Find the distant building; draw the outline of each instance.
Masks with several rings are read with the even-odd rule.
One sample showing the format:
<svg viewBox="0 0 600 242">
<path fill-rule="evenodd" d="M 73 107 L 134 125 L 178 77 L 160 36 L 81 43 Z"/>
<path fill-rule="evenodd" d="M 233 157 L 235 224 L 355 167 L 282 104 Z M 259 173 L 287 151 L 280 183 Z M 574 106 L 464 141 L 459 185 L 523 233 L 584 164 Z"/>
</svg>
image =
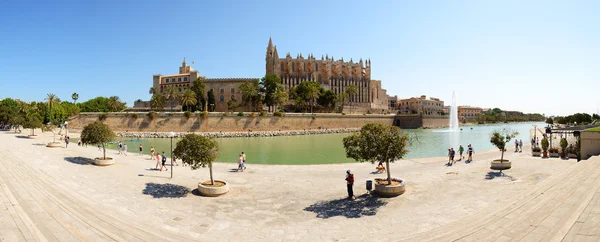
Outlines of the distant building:
<svg viewBox="0 0 600 242">
<path fill-rule="evenodd" d="M 461 118 L 474 118 L 482 114 L 483 113 L 482 108 L 469 106 L 458 106 L 458 116 Z"/>
<path fill-rule="evenodd" d="M 450 113 L 450 106 L 444 106 L 443 109 L 444 114 L 449 115 Z"/>
<path fill-rule="evenodd" d="M 427 99 L 426 95 L 423 95 L 419 97 L 414 97 L 406 99 L 399 99 L 399 109 L 400 113 L 405 114 L 412 114 L 433 115 L 442 115 L 444 112 L 444 102 L 437 98 L 429 97 L 431 98 Z"/>
<path fill-rule="evenodd" d="M 394 110 L 398 110 L 399 106 L 399 101 L 397 96 L 388 96 L 389 105 L 389 109 L 390 111 Z"/>
</svg>

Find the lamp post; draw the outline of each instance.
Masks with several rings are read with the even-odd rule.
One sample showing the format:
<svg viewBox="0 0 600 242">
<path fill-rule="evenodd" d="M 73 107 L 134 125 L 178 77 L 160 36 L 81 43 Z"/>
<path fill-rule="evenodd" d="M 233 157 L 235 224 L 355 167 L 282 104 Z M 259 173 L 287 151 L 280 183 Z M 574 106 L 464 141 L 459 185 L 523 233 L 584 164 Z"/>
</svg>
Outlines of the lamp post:
<svg viewBox="0 0 600 242">
<path fill-rule="evenodd" d="M 173 168 L 174 170 L 173 163 L 173 151 L 172 144 L 173 138 L 175 135 L 175 133 L 173 132 L 169 132 L 168 134 L 168 138 L 169 136 L 171 140 L 171 179 L 173 176 Z"/>
</svg>

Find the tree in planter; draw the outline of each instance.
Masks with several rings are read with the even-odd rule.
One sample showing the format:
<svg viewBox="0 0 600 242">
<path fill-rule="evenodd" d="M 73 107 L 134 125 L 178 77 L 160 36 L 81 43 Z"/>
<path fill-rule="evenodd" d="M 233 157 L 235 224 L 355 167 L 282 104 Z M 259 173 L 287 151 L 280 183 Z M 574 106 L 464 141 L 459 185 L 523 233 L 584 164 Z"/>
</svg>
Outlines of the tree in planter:
<svg viewBox="0 0 600 242">
<path fill-rule="evenodd" d="M 408 153 L 407 147 L 407 143 L 409 139 L 407 135 L 404 135 L 401 129 L 395 126 L 369 123 L 362 126 L 361 130 L 343 139 L 343 144 L 346 151 L 346 156 L 360 162 L 364 162 L 367 161 L 373 163 L 380 161 L 385 162 L 386 166 L 388 184 L 391 184 L 392 179 L 391 178 L 389 163 L 401 158 Z"/>
<path fill-rule="evenodd" d="M 41 115 L 37 113 L 33 113 L 27 116 L 24 124 L 24 128 L 28 128 L 32 129 L 32 135 L 35 135 L 35 129 L 38 128 L 42 128 L 42 124 L 43 125 L 41 118 L 42 119 Z"/>
<path fill-rule="evenodd" d="M 504 129 L 501 131 L 494 131 L 489 141 L 501 151 L 501 157 L 500 161 L 502 164 L 503 160 L 504 162 L 503 155 L 506 150 L 506 144 L 508 143 L 520 133 L 513 131 L 509 129 Z"/>
<path fill-rule="evenodd" d="M 207 95 L 209 112 L 214 112 L 215 108 L 215 100 L 214 93 L 213 89 L 210 89 Z"/>
<path fill-rule="evenodd" d="M 195 170 L 201 167 L 209 166 L 211 185 L 214 185 L 212 166 L 213 161 L 217 159 L 219 155 L 219 149 L 218 144 L 215 140 L 194 134 L 186 134 L 181 140 L 177 142 L 175 150 L 173 152 L 174 157 L 180 158 L 184 164 L 190 165 L 191 169 Z"/>
<path fill-rule="evenodd" d="M 566 149 L 568 145 L 568 143 L 566 139 L 567 138 L 561 138 L 560 142 L 561 152 L 561 157 L 564 158 L 566 157 L 568 153 Z"/>
<path fill-rule="evenodd" d="M 541 142 L 542 146 L 542 150 L 543 150 L 544 157 L 547 157 L 548 148 L 549 146 L 549 142 L 547 138 L 545 137 L 544 137 Z"/>
<path fill-rule="evenodd" d="M 85 126 L 81 133 L 81 139 L 82 143 L 86 144 L 101 145 L 103 150 L 103 160 L 106 160 L 106 152 L 105 143 L 113 141 L 115 137 L 115 135 L 108 125 L 98 122 L 96 122 Z"/>
</svg>

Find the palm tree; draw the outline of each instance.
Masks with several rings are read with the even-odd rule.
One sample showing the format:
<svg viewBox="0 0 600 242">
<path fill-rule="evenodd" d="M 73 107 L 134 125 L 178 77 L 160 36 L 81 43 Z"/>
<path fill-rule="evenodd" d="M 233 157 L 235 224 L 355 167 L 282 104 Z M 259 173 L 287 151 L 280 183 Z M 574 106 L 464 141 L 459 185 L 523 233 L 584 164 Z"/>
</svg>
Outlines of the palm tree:
<svg viewBox="0 0 600 242">
<path fill-rule="evenodd" d="M 248 104 L 251 110 L 253 110 L 252 105 L 256 103 L 258 96 L 259 89 L 257 81 L 253 82 L 246 82 L 242 83 L 239 87 L 240 92 L 242 96 L 242 100 L 244 104 Z"/>
<path fill-rule="evenodd" d="M 339 111 L 343 113 L 343 109 L 347 99 L 347 94 L 345 93 L 340 93 L 339 95 L 338 93 L 337 100 L 339 101 L 341 109 L 341 110 Z"/>
<path fill-rule="evenodd" d="M 174 86 L 169 86 L 165 92 L 163 94 L 166 100 L 168 100 L 171 107 L 171 112 L 173 109 L 174 100 L 175 100 L 179 99 L 180 93 Z"/>
<path fill-rule="evenodd" d="M 277 105 L 278 109 L 280 109 L 280 107 L 286 104 L 288 99 L 288 94 L 280 87 L 279 86 L 277 90 L 275 93 L 275 102 Z"/>
<path fill-rule="evenodd" d="M 155 87 L 151 87 L 149 90 L 149 94 L 152 95 L 157 94 L 157 91 Z"/>
<path fill-rule="evenodd" d="M 164 107 L 164 97 L 160 95 L 154 94 L 151 99 L 150 102 L 151 109 L 156 110 L 162 110 Z"/>
<path fill-rule="evenodd" d="M 72 94 L 72 98 L 74 101 L 74 105 L 78 99 L 79 95 L 80 94 L 74 93 Z"/>
<path fill-rule="evenodd" d="M 53 106 L 59 102 L 59 101 L 55 94 L 51 93 L 49 94 L 47 94 L 47 96 L 45 100 L 47 101 L 49 108 L 49 116 L 53 115 L 52 114 L 52 108 L 55 107 Z"/>
<path fill-rule="evenodd" d="M 309 98 L 310 102 L 310 109 L 311 113 L 313 113 L 313 109 L 314 103 L 319 97 L 320 95 L 320 91 L 317 85 L 310 85 L 308 89 L 307 96 Z"/>
<path fill-rule="evenodd" d="M 111 111 L 116 112 L 116 111 L 120 111 L 122 105 L 118 96 L 111 96 L 107 102 L 107 105 Z"/>
<path fill-rule="evenodd" d="M 195 105 L 197 103 L 196 94 L 192 90 L 188 89 L 181 95 L 180 94 L 180 99 L 181 105 L 187 107 Z"/>
<path fill-rule="evenodd" d="M 352 84 L 347 87 L 345 91 L 347 95 L 349 101 L 351 105 L 350 113 L 352 113 L 353 105 L 353 101 L 352 103 L 353 97 L 357 92 L 357 86 Z"/>
</svg>

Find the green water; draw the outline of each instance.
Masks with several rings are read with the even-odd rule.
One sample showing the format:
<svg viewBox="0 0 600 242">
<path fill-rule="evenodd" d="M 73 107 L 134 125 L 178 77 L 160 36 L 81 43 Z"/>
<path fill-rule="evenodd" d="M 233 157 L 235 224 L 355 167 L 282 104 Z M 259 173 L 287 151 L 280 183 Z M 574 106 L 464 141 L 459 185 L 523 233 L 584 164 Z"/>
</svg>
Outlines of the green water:
<svg viewBox="0 0 600 242">
<path fill-rule="evenodd" d="M 216 161 L 236 163 L 238 156 L 241 152 L 246 152 L 248 164 L 321 164 L 354 162 L 346 157 L 341 139 L 351 134 L 325 134 L 323 135 L 314 135 L 271 137 L 228 138 L 217 139 L 220 146 L 220 156 Z M 473 145 L 475 152 L 487 150 L 494 148 L 489 142 L 490 134 L 495 129 L 509 128 L 521 133 L 516 139 L 522 139 L 524 144 L 529 143 L 529 131 L 535 123 L 522 123 L 518 124 L 489 125 L 466 127 L 462 127 L 463 130 L 459 132 L 459 143 L 465 147 L 469 144 Z M 445 156 L 450 145 L 450 133 L 434 129 L 423 129 L 419 130 L 403 130 L 407 133 L 412 133 L 418 137 L 418 142 L 413 143 L 409 148 L 409 152 L 406 158 L 417 158 L 441 156 Z M 128 153 L 138 153 L 139 144 L 143 144 L 144 154 L 149 155 L 150 147 L 154 146 L 157 151 L 169 154 L 170 139 L 144 139 L 134 140 L 126 138 L 119 139 L 128 145 Z M 108 147 L 116 150 L 116 145 L 112 144 Z M 178 139 L 173 139 L 173 146 L 175 146 Z M 544 123 L 536 123 L 539 127 L 543 127 Z M 456 151 L 459 147 L 454 147 Z"/>
</svg>

